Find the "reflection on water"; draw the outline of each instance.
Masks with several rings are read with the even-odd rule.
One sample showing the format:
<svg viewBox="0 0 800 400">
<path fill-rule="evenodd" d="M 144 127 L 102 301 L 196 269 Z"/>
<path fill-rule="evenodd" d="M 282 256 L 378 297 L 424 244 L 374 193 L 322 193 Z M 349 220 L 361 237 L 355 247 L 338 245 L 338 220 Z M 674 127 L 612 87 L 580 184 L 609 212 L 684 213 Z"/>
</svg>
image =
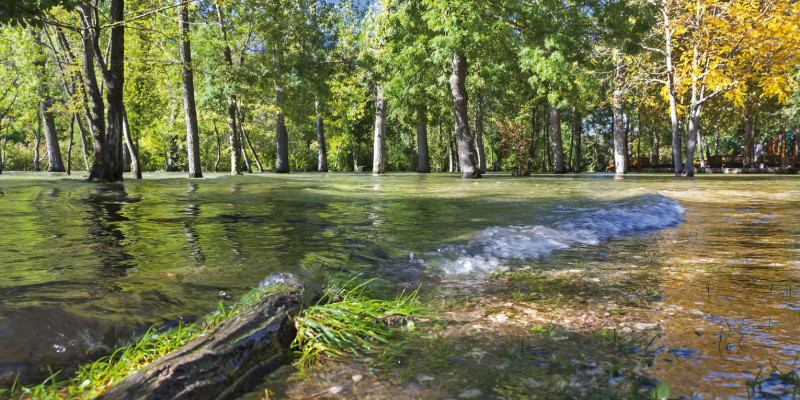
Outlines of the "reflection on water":
<svg viewBox="0 0 800 400">
<path fill-rule="evenodd" d="M 662 319 L 666 330 L 654 343 L 661 349 L 648 374 L 671 384 L 675 395 L 746 396 L 745 381 L 770 372 L 772 363 L 787 371 L 800 352 L 800 283 L 798 249 L 800 181 L 792 177 L 699 177 L 689 180 L 649 175 L 632 175 L 617 181 L 610 175 L 515 178 L 490 174 L 480 181 L 460 181 L 451 174 L 378 176 L 338 174 L 304 174 L 230 177 L 222 174 L 191 182 L 172 174 L 153 174 L 142 181 L 99 186 L 72 179 L 51 180 L 39 174 L 8 174 L 0 179 L 0 373 L 81 359 L 94 344 L 112 344 L 132 331 L 156 322 L 189 319 L 214 309 L 222 291 L 234 298 L 273 272 L 290 272 L 314 281 L 336 272 L 360 272 L 388 280 L 403 288 L 432 283 L 444 274 L 490 271 L 534 258 L 548 257 L 568 247 L 571 259 L 599 257 L 625 264 L 645 264 L 657 278 L 661 299 L 651 311 L 655 319 Z"/>
</svg>

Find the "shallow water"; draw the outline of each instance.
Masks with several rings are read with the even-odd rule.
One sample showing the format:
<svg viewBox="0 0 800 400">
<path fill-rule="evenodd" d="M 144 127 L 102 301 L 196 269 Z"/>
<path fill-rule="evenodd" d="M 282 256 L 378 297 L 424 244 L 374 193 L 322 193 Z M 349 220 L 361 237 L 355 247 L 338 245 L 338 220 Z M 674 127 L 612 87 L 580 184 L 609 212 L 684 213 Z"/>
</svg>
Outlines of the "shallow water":
<svg viewBox="0 0 800 400">
<path fill-rule="evenodd" d="M 46 174 L 0 174 L 0 340 L 0 374 L 82 359 L 90 347 L 102 343 L 111 345 L 151 323 L 193 318 L 213 310 L 220 300 L 230 305 L 236 297 L 274 272 L 290 272 L 315 282 L 334 272 L 359 272 L 383 278 L 403 289 L 445 280 L 469 282 L 472 277 L 566 252 L 578 263 L 604 257 L 637 265 L 648 259 L 660 283 L 656 290 L 663 298 L 653 306 L 652 315 L 666 324 L 664 334 L 655 341 L 660 350 L 649 374 L 672 385 L 674 394 L 690 396 L 694 391 L 706 397 L 747 397 L 746 380 L 771 371 L 771 363 L 787 371 L 800 352 L 800 271 L 798 234 L 800 179 L 786 176 L 704 176 L 689 180 L 660 175 L 632 175 L 620 180 L 608 175 L 511 177 L 491 174 L 479 181 L 462 181 L 452 174 L 392 174 L 381 177 L 360 174 L 216 175 L 188 182 L 181 174 L 149 174 L 143 180 L 103 186 Z"/>
</svg>

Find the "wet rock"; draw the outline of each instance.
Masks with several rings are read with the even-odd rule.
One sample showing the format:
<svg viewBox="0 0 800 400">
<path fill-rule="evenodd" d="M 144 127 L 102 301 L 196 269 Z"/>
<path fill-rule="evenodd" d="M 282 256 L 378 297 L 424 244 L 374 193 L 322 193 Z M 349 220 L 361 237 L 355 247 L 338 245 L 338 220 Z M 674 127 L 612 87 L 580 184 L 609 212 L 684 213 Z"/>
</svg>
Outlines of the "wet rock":
<svg viewBox="0 0 800 400">
<path fill-rule="evenodd" d="M 465 399 L 469 399 L 478 398 L 482 396 L 482 391 L 478 389 L 470 389 L 472 390 L 467 390 L 460 393 L 458 397 L 461 398 Z"/>
<path fill-rule="evenodd" d="M 337 385 L 330 388 L 329 388 L 328 392 L 333 395 L 337 395 L 341 393 L 345 390 L 343 386 L 341 386 Z"/>
<path fill-rule="evenodd" d="M 637 323 L 633 325 L 633 328 L 637 330 L 646 330 L 653 329 L 657 327 L 657 323 Z"/>
<path fill-rule="evenodd" d="M 354 375 L 350 378 L 356 383 L 360 382 L 363 378 L 363 376 L 359 374 L 358 375 Z"/>
<path fill-rule="evenodd" d="M 296 334 L 291 316 L 297 315 L 303 307 L 318 302 L 320 293 L 295 278 L 285 277 L 280 283 L 290 289 L 286 291 L 267 294 L 232 318 L 223 322 L 212 332 L 197 338 L 176 351 L 154 362 L 124 379 L 98 396 L 97 400 L 128 399 L 223 399 L 236 398 L 240 392 L 248 389 L 266 374 L 278 368 L 288 355 L 287 351 Z"/>
<path fill-rule="evenodd" d="M 434 378 L 430 376 L 424 375 L 419 377 L 418 376 L 418 381 L 423 382 L 427 381 L 431 381 L 435 379 Z"/>
</svg>

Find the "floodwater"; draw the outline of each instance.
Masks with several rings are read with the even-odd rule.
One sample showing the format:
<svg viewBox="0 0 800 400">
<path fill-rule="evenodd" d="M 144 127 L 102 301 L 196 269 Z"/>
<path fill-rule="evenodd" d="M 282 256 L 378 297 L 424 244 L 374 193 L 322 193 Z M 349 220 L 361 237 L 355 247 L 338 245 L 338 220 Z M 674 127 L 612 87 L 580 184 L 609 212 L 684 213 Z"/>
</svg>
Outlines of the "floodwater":
<svg viewBox="0 0 800 400">
<path fill-rule="evenodd" d="M 478 181 L 462 181 L 452 174 L 391 174 L 379 177 L 361 174 L 215 175 L 189 182 L 182 174 L 148 174 L 144 180 L 104 185 L 48 174 L 4 173 L 0 181 L 0 376 L 45 371 L 47 365 L 62 366 L 85 359 L 100 344 L 113 345 L 155 322 L 189 321 L 214 310 L 219 302 L 227 304 L 274 272 L 289 272 L 318 283 L 331 274 L 358 273 L 386 280 L 400 290 L 423 285 L 423 292 L 443 281 L 475 285 L 478 277 L 567 253 L 571 262 L 590 262 L 601 257 L 652 268 L 657 298 L 646 311 L 664 328 L 654 342 L 655 357 L 647 372 L 652 378 L 669 383 L 675 396 L 748 398 L 747 380 L 793 369 L 800 353 L 800 206 L 800 179 L 789 176 L 702 176 L 680 180 L 666 175 L 631 175 L 619 180 L 610 175 L 512 177 L 490 174 Z M 786 383 L 776 378 L 762 385 L 763 393 L 786 394 Z"/>
</svg>

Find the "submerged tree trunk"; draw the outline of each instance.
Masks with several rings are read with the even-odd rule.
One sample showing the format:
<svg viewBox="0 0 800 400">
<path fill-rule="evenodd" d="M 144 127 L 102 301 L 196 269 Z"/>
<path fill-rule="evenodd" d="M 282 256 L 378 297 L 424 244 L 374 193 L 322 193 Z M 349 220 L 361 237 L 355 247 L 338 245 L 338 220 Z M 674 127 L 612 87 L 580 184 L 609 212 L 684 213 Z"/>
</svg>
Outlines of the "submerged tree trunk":
<svg viewBox="0 0 800 400">
<path fill-rule="evenodd" d="M 486 173 L 486 164 L 483 134 L 483 118 L 482 101 L 479 93 L 476 97 L 475 120 L 476 144 L 478 160 L 478 167 L 481 174 Z"/>
<path fill-rule="evenodd" d="M 375 105 L 376 111 L 374 132 L 373 165 L 373 174 L 377 175 L 385 173 L 385 136 L 386 114 L 386 103 L 383 94 L 383 87 L 378 84 Z"/>
<path fill-rule="evenodd" d="M 318 146 L 318 172 L 328 172 L 327 150 L 326 146 L 323 121 L 319 108 L 320 108 L 319 100 L 315 101 L 316 121 L 316 127 Z"/>
<path fill-rule="evenodd" d="M 122 141 L 123 133 L 123 109 L 124 61 L 124 19 L 124 0 L 109 0 L 109 23 L 114 25 L 110 28 L 110 35 L 109 39 L 110 47 L 107 71 L 102 69 L 106 91 L 107 119 L 105 163 L 104 177 L 97 179 L 108 182 L 119 181 L 123 179 Z M 99 53 L 98 41 L 95 41 L 95 52 Z M 95 56 L 100 57 L 100 53 Z"/>
<path fill-rule="evenodd" d="M 574 112 L 574 119 L 575 119 L 573 127 L 574 131 L 574 144 L 573 142 L 574 151 L 573 172 L 577 173 L 581 173 L 581 161 L 582 157 L 581 153 L 582 131 L 582 115 L 576 109 Z"/>
<path fill-rule="evenodd" d="M 560 113 L 557 107 L 551 104 L 549 108 L 549 114 L 551 133 L 551 141 L 553 157 L 553 171 L 557 174 L 561 174 L 566 172 L 565 166 L 563 149 L 561 128 Z"/>
<path fill-rule="evenodd" d="M 200 161 L 199 131 L 197 117 L 195 102 L 195 95 L 193 79 L 193 69 L 190 40 L 190 33 L 188 13 L 188 3 L 183 3 L 180 8 L 179 17 L 180 31 L 180 51 L 182 66 L 182 77 L 187 135 L 187 142 L 189 178 L 202 178 L 202 169 Z"/>
<path fill-rule="evenodd" d="M 459 163 L 462 179 L 472 179 L 481 177 L 481 172 L 476 166 L 475 155 L 473 149 L 473 142 L 469 127 L 468 108 L 468 97 L 465 84 L 467 73 L 467 61 L 466 56 L 460 53 L 456 52 L 453 57 L 452 64 L 452 72 L 449 80 L 454 106 L 454 113 Z"/>
<path fill-rule="evenodd" d="M 288 147 L 288 134 L 285 126 L 284 115 L 283 116 L 280 106 L 283 87 L 276 85 L 276 105 L 277 109 L 276 138 L 277 159 L 275 173 L 290 173 Z"/>
<path fill-rule="evenodd" d="M 616 70 L 615 86 L 613 96 L 613 120 L 614 142 L 614 152 L 615 174 L 624 174 L 628 172 L 627 140 L 624 128 L 624 115 L 623 113 L 624 101 L 622 97 L 625 80 L 626 66 L 620 63 Z"/>
<path fill-rule="evenodd" d="M 132 168 L 131 172 L 133 173 L 135 179 L 142 179 L 142 175 L 139 160 L 138 154 L 138 150 L 132 138 L 132 135 L 130 129 L 130 125 L 128 121 L 127 114 L 125 109 L 123 109 L 123 128 L 125 137 L 125 141 L 127 145 L 128 153 L 131 159 Z"/>
</svg>

